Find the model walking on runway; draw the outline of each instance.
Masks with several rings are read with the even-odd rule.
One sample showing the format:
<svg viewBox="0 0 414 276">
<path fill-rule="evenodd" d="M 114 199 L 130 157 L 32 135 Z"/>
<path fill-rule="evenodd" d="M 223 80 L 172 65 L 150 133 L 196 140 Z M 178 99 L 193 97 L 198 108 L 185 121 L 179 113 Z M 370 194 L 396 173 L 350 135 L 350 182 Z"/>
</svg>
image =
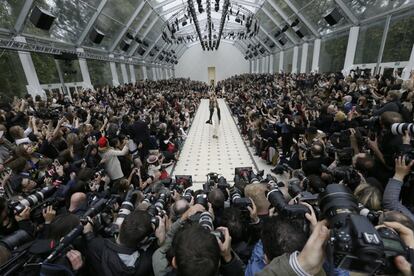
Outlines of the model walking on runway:
<svg viewBox="0 0 414 276">
<path fill-rule="evenodd" d="M 220 122 L 221 118 L 220 114 L 220 110 L 216 95 L 215 94 L 213 91 L 210 96 L 209 102 L 209 106 L 210 112 L 209 120 L 206 121 L 207 124 L 211 124 L 213 127 L 213 138 L 218 138 L 218 129 Z M 213 121 L 214 110 L 217 109 L 217 116 L 214 116 L 214 120 Z"/>
</svg>

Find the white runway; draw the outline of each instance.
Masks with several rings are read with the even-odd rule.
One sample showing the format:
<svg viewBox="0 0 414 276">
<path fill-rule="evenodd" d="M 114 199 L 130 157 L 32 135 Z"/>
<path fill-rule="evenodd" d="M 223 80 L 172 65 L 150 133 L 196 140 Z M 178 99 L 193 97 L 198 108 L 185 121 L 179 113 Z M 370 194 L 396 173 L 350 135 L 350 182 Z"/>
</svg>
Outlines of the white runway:
<svg viewBox="0 0 414 276">
<path fill-rule="evenodd" d="M 229 110 L 223 99 L 218 100 L 221 113 L 221 120 L 218 131 L 218 139 L 213 138 L 213 126 L 205 123 L 209 117 L 209 99 L 203 99 L 198 109 L 182 151 L 178 162 L 173 172 L 173 175 L 192 175 L 193 179 L 193 183 L 203 183 L 207 180 L 206 175 L 211 172 L 214 172 L 224 176 L 230 183 L 233 183 L 234 173 L 235 167 L 251 166 L 255 169 L 253 162 L 245 145 L 240 135 Z"/>
</svg>

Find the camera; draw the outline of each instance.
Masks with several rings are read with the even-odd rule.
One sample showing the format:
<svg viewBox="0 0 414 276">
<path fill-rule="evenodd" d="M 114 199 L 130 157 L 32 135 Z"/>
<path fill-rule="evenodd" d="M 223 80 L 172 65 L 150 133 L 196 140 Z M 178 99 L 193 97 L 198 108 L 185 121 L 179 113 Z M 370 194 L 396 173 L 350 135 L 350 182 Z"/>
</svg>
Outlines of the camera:
<svg viewBox="0 0 414 276">
<path fill-rule="evenodd" d="M 207 211 L 209 209 L 208 205 L 208 201 L 207 194 L 203 193 L 199 194 L 195 197 L 195 199 L 194 204 L 198 204 L 202 205 Z"/>
<path fill-rule="evenodd" d="M 56 188 L 53 186 L 43 187 L 40 191 L 37 191 L 33 193 L 24 199 L 23 199 L 18 202 L 11 203 L 12 207 L 11 209 L 13 209 L 15 213 L 16 214 L 20 214 L 25 208 L 26 207 L 32 207 L 45 199 L 53 194 Z"/>
<path fill-rule="evenodd" d="M 308 208 L 306 206 L 298 204 L 299 205 L 290 205 L 286 202 L 284 197 L 282 193 L 277 185 L 273 185 L 271 190 L 267 193 L 267 198 L 271 205 L 275 208 L 278 213 L 279 214 L 285 217 L 290 218 L 304 218 L 305 214 L 310 212 Z"/>
<path fill-rule="evenodd" d="M 355 187 L 359 185 L 361 178 L 357 171 L 350 166 L 343 166 L 337 167 L 332 170 L 328 169 L 328 167 L 324 165 L 321 165 L 321 168 L 322 172 L 332 175 L 333 178 L 335 183 L 339 183 L 341 181 L 351 187 Z"/>
<path fill-rule="evenodd" d="M 184 192 L 182 197 L 189 203 L 190 203 L 192 198 L 194 194 L 194 191 L 191 189 L 186 189 Z"/>
<path fill-rule="evenodd" d="M 126 217 L 132 212 L 134 211 L 137 198 L 137 194 L 134 190 L 130 190 L 126 195 L 124 200 L 121 205 L 117 215 L 116 219 L 112 224 L 111 226 L 106 228 L 105 231 L 109 236 L 113 236 L 114 234 L 118 233 L 121 226 Z"/>
<path fill-rule="evenodd" d="M 159 220 L 157 217 L 157 216 L 161 216 L 161 217 L 165 214 L 163 213 L 165 208 L 165 207 L 168 200 L 168 196 L 166 193 L 162 193 L 160 194 L 159 194 L 158 198 L 155 203 L 148 208 L 148 213 L 150 214 L 151 218 L 151 223 L 157 228 L 159 224 Z"/>
<path fill-rule="evenodd" d="M 224 242 L 225 238 L 223 232 L 219 231 L 220 230 L 212 231 L 214 230 L 213 219 L 210 213 L 206 211 L 199 215 L 199 219 L 198 222 L 200 226 L 208 230 L 213 235 L 221 240 L 221 242 Z"/>
<path fill-rule="evenodd" d="M 328 220 L 331 230 L 331 237 L 328 243 L 328 252 L 333 254 L 328 257 L 336 267 L 350 271 L 355 271 L 372 275 L 377 274 L 396 274 L 397 270 L 394 265 L 394 257 L 401 255 L 410 260 L 410 252 L 403 243 L 398 235 L 392 230 L 387 228 L 381 229 L 376 229 L 368 219 L 368 218 L 359 214 L 357 201 L 350 191 L 346 186 L 339 184 L 331 184 L 326 187 L 325 191 L 319 194 L 319 205 L 322 213 Z"/>
<path fill-rule="evenodd" d="M 81 224 L 72 229 L 67 235 L 63 237 L 59 243 L 51 253 L 44 261 L 43 263 L 49 263 L 54 261 L 65 249 L 69 245 L 78 237 L 82 234 L 85 225 L 89 222 L 87 218 L 94 218 L 99 214 L 104 211 L 105 208 L 112 205 L 114 201 L 114 197 L 108 198 L 110 199 L 102 198 L 94 201 L 94 202 L 84 214 L 80 220 Z"/>
<path fill-rule="evenodd" d="M 31 241 L 33 239 L 31 235 L 24 230 L 18 229 L 20 230 L 17 230 L 13 233 L 9 235 L 4 237 L 0 240 L 0 244 L 7 248 L 10 251 L 12 251 L 26 243 Z"/>
<path fill-rule="evenodd" d="M 247 210 L 248 205 L 249 206 L 252 207 L 252 203 L 250 199 L 248 198 L 242 197 L 241 191 L 237 188 L 236 187 L 232 187 L 232 188 L 230 191 L 230 197 L 232 206 L 233 206 L 242 210 Z"/>
<path fill-rule="evenodd" d="M 409 134 L 412 135 L 414 134 L 414 124 L 412 123 L 395 123 L 391 125 L 391 133 L 394 135 L 404 135 L 406 130 Z"/>
</svg>

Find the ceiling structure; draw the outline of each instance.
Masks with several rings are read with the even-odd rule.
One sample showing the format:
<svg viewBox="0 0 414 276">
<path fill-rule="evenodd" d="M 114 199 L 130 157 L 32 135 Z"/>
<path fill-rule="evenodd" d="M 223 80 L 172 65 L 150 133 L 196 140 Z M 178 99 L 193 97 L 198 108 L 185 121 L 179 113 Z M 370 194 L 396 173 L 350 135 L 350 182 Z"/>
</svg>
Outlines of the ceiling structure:
<svg viewBox="0 0 414 276">
<path fill-rule="evenodd" d="M 26 38 L 27 44 L 36 45 L 40 49 L 57 49 L 61 51 L 74 51 L 78 48 L 84 48 L 84 55 L 94 58 L 103 57 L 114 59 L 121 59 L 128 63 L 154 63 L 168 65 L 175 64 L 188 47 L 199 45 L 205 50 L 216 50 L 221 43 L 230 43 L 239 49 L 247 59 L 278 52 L 284 49 L 345 30 L 352 26 L 359 25 L 385 17 L 390 14 L 414 7 L 414 0 L 256 0 L 69 0 L 2 0 L 0 4 L 0 47 L 12 47 L 14 37 L 20 35 Z M 35 27 L 29 18 L 36 6 L 56 17 L 48 31 Z M 105 35 L 100 43 L 94 43 L 90 36 L 94 31 Z M 323 17 L 329 14 L 333 15 L 336 20 L 335 24 L 331 24 Z"/>
</svg>

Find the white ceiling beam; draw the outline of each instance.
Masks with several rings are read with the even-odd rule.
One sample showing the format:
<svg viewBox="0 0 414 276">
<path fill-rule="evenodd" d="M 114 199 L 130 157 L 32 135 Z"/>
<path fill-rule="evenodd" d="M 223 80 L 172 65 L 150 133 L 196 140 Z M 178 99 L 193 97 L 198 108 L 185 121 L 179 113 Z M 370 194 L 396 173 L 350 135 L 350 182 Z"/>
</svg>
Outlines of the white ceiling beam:
<svg viewBox="0 0 414 276">
<path fill-rule="evenodd" d="M 19 34 L 23 29 L 25 21 L 28 15 L 29 14 L 34 2 L 34 0 L 26 0 L 21 10 L 14 26 L 14 28 L 15 32 Z"/>
</svg>

